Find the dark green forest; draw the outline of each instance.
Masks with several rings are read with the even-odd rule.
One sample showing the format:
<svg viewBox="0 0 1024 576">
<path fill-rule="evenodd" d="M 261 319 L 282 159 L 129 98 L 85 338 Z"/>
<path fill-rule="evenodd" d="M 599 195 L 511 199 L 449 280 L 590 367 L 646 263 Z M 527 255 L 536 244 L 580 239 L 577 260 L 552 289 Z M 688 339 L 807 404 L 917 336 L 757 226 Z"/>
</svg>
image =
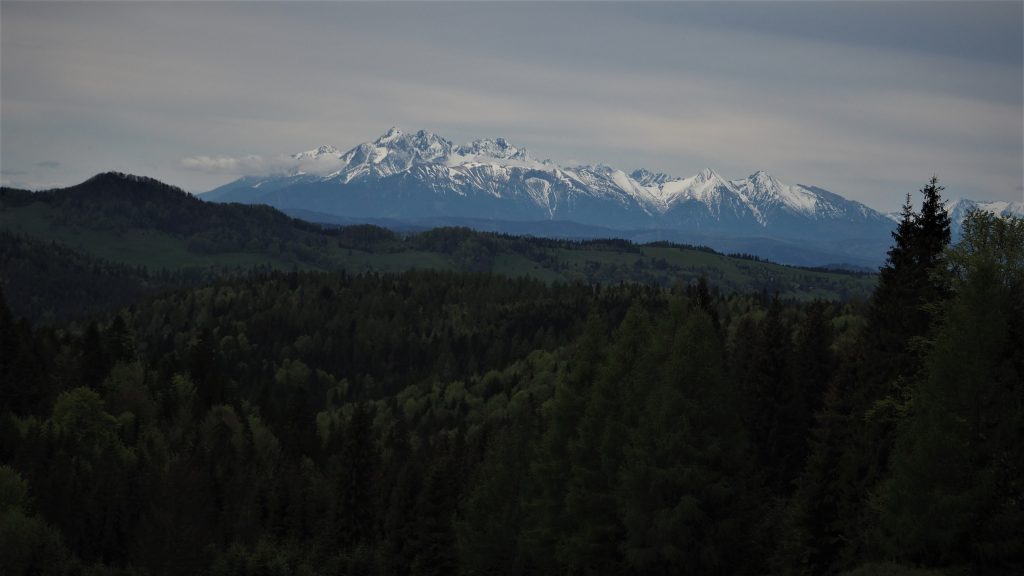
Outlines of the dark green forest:
<svg viewBox="0 0 1024 576">
<path fill-rule="evenodd" d="M 655 279 L 546 278 L 473 267 L 473 251 L 464 250 L 467 266 L 393 270 L 267 265 L 238 271 L 166 272 L 160 267 L 108 262 L 9 233 L 0 320 L 0 560 L 3 574 L 245 575 L 326 574 L 660 574 L 899 575 L 1020 574 L 1024 569 L 1024 220 L 972 212 L 954 246 L 937 181 L 931 180 L 917 209 L 909 196 L 878 284 L 866 299 L 809 299 L 759 286 L 747 291 L 717 282 L 714 272 Z M 282 220 L 288 241 L 263 248 L 320 261 L 319 241 L 343 251 L 393 246 L 452 242 L 435 253 L 456 254 L 470 232 L 449 230 L 409 239 L 372 227 L 327 232 Z M 118 278 L 75 313 L 76 276 L 83 287 Z M 196 230 L 166 230 L 185 239 L 221 226 L 196 204 Z M 135 229 L 160 229 L 144 210 L 130 215 Z M 198 252 L 241 239 L 211 236 Z M 7 190 L 7 208 L 32 199 Z M 51 275 L 36 268 L 40 258 L 53 258 Z M 476 243 L 514 240 L 472 235 Z M 267 211 L 267 227 L 284 217 Z"/>
<path fill-rule="evenodd" d="M 52 324 L 131 303 L 139 295 L 170 287 L 195 286 L 219 277 L 245 275 L 254 270 L 397 273 L 416 269 L 486 272 L 516 277 L 531 277 L 545 282 L 618 284 L 623 281 L 669 287 L 703 278 L 724 292 L 766 292 L 804 301 L 867 299 L 877 282 L 877 274 L 859 271 L 798 268 L 761 261 L 745 255 L 723 255 L 705 247 L 659 242 L 641 245 L 617 239 L 576 241 L 504 235 L 449 227 L 408 234 L 369 225 L 330 227 L 293 219 L 270 207 L 206 202 L 179 189 L 148 178 L 106 172 L 74 187 L 41 192 L 0 188 L 0 281 L 12 310 L 37 322 Z M 107 275 L 116 289 L 109 291 L 99 276 Z M 10 279 L 25 279 L 15 285 Z"/>
</svg>

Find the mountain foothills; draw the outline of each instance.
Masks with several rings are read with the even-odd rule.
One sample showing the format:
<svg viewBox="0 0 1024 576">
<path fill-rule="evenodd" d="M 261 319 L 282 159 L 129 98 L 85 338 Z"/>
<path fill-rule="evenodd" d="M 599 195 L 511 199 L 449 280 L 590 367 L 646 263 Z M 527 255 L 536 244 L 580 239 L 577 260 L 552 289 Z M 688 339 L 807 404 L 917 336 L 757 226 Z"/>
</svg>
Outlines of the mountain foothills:
<svg viewBox="0 0 1024 576">
<path fill-rule="evenodd" d="M 725 292 L 777 292 L 784 298 L 866 299 L 875 285 L 877 275 L 788 267 L 744 257 L 730 257 L 705 248 L 656 243 L 637 245 L 621 240 L 570 241 L 508 236 L 450 227 L 399 234 L 377 226 L 321 226 L 290 218 L 270 207 L 205 202 L 174 187 L 146 178 L 107 172 L 75 187 L 38 193 L 0 188 L 0 282 L 15 313 L 48 322 L 78 317 L 131 303 L 135 299 L 175 286 L 195 285 L 218 277 L 249 274 L 252 269 L 396 273 L 414 268 L 523 275 L 549 282 L 638 282 L 665 286 L 694 282 L 703 276 Z"/>
<path fill-rule="evenodd" d="M 202 195 L 208 200 L 266 204 L 288 211 L 302 211 L 355 219 L 376 218 L 426 224 L 465 218 L 472 227 L 483 221 L 501 221 L 500 231 L 522 233 L 523 223 L 543 221 L 570 222 L 603 229 L 599 235 L 629 238 L 638 241 L 665 240 L 708 245 L 719 250 L 749 252 L 775 261 L 805 265 L 848 264 L 876 266 L 883 260 L 893 222 L 885 215 L 816 186 L 783 184 L 763 170 L 742 179 L 728 180 L 708 168 L 686 179 L 640 169 L 629 173 L 604 165 L 559 166 L 549 160 L 539 161 L 504 139 L 480 140 L 460 146 L 430 132 L 405 133 L 393 128 L 379 138 L 343 153 L 329 145 L 291 156 L 300 172 L 269 177 L 245 177 Z M 1024 202 L 1008 208 L 1024 215 Z"/>
<path fill-rule="evenodd" d="M 448 228 L 404 235 L 373 226 L 322 229 L 266 207 L 208 203 L 150 179 L 107 173 L 74 188 L 38 193 L 4 189 L 0 195 L 0 560 L 4 575 L 258 575 L 645 574 L 908 576 L 1007 575 L 1024 573 L 1024 220 L 975 209 L 965 217 L 962 238 L 951 244 L 951 223 L 934 178 L 901 213 L 879 276 L 818 273 L 672 245 L 527 239 Z M 851 280 L 868 282 L 867 298 L 838 299 L 838 287 Z M 822 299 L 793 286 L 844 278 Z"/>
</svg>

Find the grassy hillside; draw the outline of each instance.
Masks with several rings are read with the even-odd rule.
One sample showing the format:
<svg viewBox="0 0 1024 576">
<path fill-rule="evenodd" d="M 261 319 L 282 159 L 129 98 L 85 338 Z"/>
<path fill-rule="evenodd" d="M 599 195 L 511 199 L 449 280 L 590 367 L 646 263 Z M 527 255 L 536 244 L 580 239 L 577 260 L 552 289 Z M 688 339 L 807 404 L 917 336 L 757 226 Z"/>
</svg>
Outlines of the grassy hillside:
<svg viewBox="0 0 1024 576">
<path fill-rule="evenodd" d="M 208 203 L 155 180 L 117 174 L 103 174 L 75 187 L 38 193 L 9 189 L 0 190 L 0 229 L 33 238 L 59 242 L 91 256 L 119 264 L 148 270 L 214 274 L 259 268 L 361 272 L 397 272 L 412 269 L 481 271 L 553 281 L 575 281 L 608 283 L 639 282 L 669 286 L 703 277 L 725 292 L 773 292 L 800 300 L 865 298 L 875 286 L 876 276 L 803 269 L 722 255 L 707 249 L 660 243 L 638 245 L 616 240 L 578 242 L 509 236 L 471 231 L 463 228 L 444 228 L 402 236 L 374 226 L 327 228 L 292 218 L 268 207 Z"/>
</svg>

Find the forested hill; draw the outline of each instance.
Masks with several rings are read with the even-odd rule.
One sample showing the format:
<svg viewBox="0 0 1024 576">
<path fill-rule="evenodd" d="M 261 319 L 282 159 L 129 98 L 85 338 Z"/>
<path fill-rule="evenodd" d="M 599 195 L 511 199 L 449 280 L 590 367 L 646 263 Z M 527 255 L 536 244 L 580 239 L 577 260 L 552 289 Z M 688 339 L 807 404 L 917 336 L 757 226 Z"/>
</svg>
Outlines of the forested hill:
<svg viewBox="0 0 1024 576">
<path fill-rule="evenodd" d="M 108 262 L 74 250 L 65 244 L 44 241 L 0 230 L 0 287 L 5 291 L 8 302 L 17 315 L 51 324 L 62 320 L 79 319 L 103 314 L 158 293 L 163 289 L 185 285 L 199 278 L 190 279 L 180 274 L 150 274 L 146 269 Z"/>
<path fill-rule="evenodd" d="M 554 242 L 440 229 L 404 238 L 374 226 L 322 231 L 261 208 L 225 207 L 206 215 L 204 204 L 170 187 L 138 194 L 150 181 L 114 175 L 119 187 L 98 192 L 4 193 L 4 223 L 20 223 L 19 234 L 3 232 L 4 289 L 0 291 L 0 564 L 5 575 L 194 575 L 370 574 L 383 576 L 645 574 L 907 576 L 1016 575 L 1024 566 L 1024 220 L 973 212 L 955 246 L 934 178 L 919 212 L 906 205 L 886 264 L 868 301 L 802 301 L 748 288 L 756 270 L 816 274 L 677 246 Z M 141 268 L 110 263 L 28 235 L 58 235 L 95 254 L 134 241 L 169 252 L 136 252 Z M 58 319 L 83 294 L 120 309 L 67 323 Z M 204 255 L 223 267 L 191 278 L 152 269 L 192 270 Z M 29 322 L 7 307 L 7 293 L 49 322 Z M 268 241 L 277 251 L 227 249 Z M 204 219 L 211 228 L 191 229 L 178 218 Z M 629 282 L 553 282 L 573 276 Z M 389 257 L 396 271 L 366 271 Z M 726 270 L 743 271 L 730 290 Z M 205 238 L 208 254 L 188 245 Z M 357 255 L 366 267 L 347 272 Z"/>
<path fill-rule="evenodd" d="M 387 274 L 265 272 L 158 295 L 98 321 L 52 328 L 16 321 L 0 298 L 0 554 L 5 574 L 179 575 L 315 575 L 644 574 L 909 576 L 1010 575 L 1024 571 L 1024 383 L 1024 222 L 980 214 L 970 217 L 963 242 L 948 251 L 948 222 L 929 223 L 934 211 L 904 219 L 878 289 L 869 303 L 801 302 L 720 292 L 701 282 L 669 290 L 636 282 L 610 286 L 558 283 L 490 274 L 426 270 Z"/>
<path fill-rule="evenodd" d="M 224 233 L 230 230 L 240 235 L 274 237 L 280 240 L 300 238 L 304 233 L 317 232 L 320 227 L 290 218 L 275 210 L 265 206 L 221 205 L 205 202 L 178 188 L 151 178 L 112 172 L 99 174 L 80 184 L 66 188 L 33 193 L 15 189 L 3 189 L 4 206 L 11 207 L 42 203 L 52 207 L 62 218 L 61 224 L 86 228 L 107 229 L 144 228 L 187 237 L 209 232 Z"/>
<path fill-rule="evenodd" d="M 321 235 L 319 226 L 290 218 L 267 206 L 219 205 L 203 201 L 177 188 L 149 178 L 117 173 L 103 173 L 73 187 L 35 193 L 7 188 L 0 190 L 1 222 L 6 229 L 67 243 L 83 251 L 118 262 L 155 268 L 181 268 L 253 263 L 275 262 L 279 265 L 317 260 L 312 250 L 302 250 L 300 246 L 312 246 Z M 219 254 L 263 254 L 259 258 L 211 258 Z M 280 256 L 283 246 L 288 255 Z"/>
<path fill-rule="evenodd" d="M 721 291 L 746 293 L 765 292 L 798 299 L 866 299 L 878 279 L 876 275 L 804 269 L 718 254 L 708 249 L 660 243 L 637 245 L 621 240 L 564 241 L 476 232 L 463 228 L 442 228 L 405 236 L 371 225 L 329 228 L 294 219 L 266 206 L 209 203 L 155 180 L 108 172 L 75 187 L 36 193 L 6 188 L 0 190 L 0 228 L 4 254 L 18 253 L 28 240 L 44 241 L 32 249 L 45 251 L 55 241 L 96 260 L 99 268 L 120 264 L 156 276 L 165 275 L 174 286 L 176 277 L 211 278 L 259 269 L 365 272 L 394 272 L 417 269 L 487 272 L 552 281 L 612 284 L 632 282 L 670 286 L 704 277 Z M 9 286 L 18 274 L 33 276 L 60 275 L 59 270 L 29 270 L 33 262 L 41 266 L 48 258 L 23 259 L 13 268 L 9 257 L 0 260 L 0 282 L 7 288 L 14 312 L 39 318 L 47 313 L 46 301 L 25 302 L 20 289 Z M 51 315 L 60 319 L 65 303 L 53 302 Z M 14 234 L 23 237 L 13 248 Z M 81 296 L 68 293 L 69 302 Z"/>
</svg>

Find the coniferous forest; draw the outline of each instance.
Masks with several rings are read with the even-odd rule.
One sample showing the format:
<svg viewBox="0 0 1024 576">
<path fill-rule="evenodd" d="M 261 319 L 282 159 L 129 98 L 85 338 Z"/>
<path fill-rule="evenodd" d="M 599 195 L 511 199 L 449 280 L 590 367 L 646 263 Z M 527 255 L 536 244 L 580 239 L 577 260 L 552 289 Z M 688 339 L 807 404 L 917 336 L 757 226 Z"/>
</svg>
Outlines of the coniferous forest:
<svg viewBox="0 0 1024 576">
<path fill-rule="evenodd" d="M 33 322 L 0 305 L 0 572 L 7 574 L 171 575 L 690 574 L 870 575 L 1017 574 L 1024 572 L 1024 220 L 971 212 L 955 244 L 937 180 L 931 179 L 919 199 L 909 196 L 877 286 L 869 300 L 799 301 L 767 292 L 727 291 L 705 278 L 674 283 L 555 282 L 483 272 L 414 270 L 392 273 L 259 270 L 200 278 L 156 290 L 158 272 L 115 268 L 116 278 L 144 276 L 150 284 L 115 282 L 117 306 L 64 322 Z M 49 293 L 46 274 L 6 278 L 4 285 L 42 297 Z M 108 273 L 87 262 L 76 269 L 84 276 Z"/>
</svg>

